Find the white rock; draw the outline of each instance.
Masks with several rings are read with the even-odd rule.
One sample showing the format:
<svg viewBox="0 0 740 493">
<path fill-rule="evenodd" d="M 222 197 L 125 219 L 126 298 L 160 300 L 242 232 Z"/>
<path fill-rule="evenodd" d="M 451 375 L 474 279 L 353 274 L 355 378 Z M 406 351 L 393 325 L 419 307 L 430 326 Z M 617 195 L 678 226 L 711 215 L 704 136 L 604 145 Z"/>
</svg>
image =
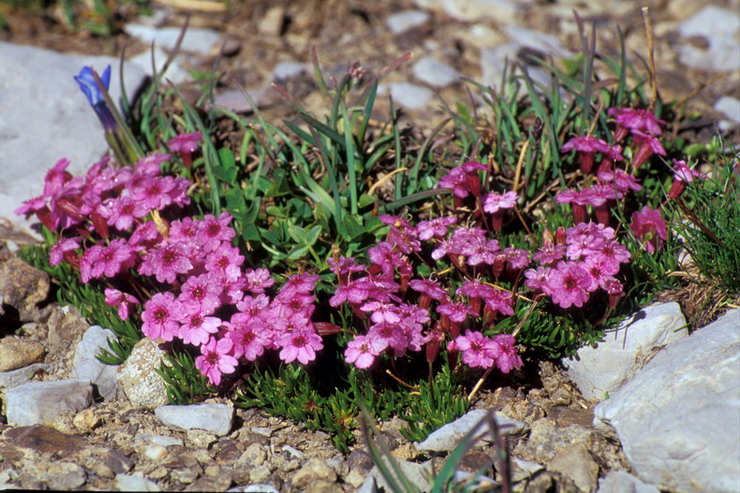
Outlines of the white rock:
<svg viewBox="0 0 740 493">
<path fill-rule="evenodd" d="M 731 10 L 712 5 L 709 5 L 679 25 L 678 29 L 681 36 L 688 38 L 700 36 L 708 43 L 708 48 L 699 47 L 691 43 L 683 42 L 679 43 L 679 56 L 682 63 L 696 69 L 715 71 L 740 71 L 740 44 L 738 40 L 740 36 L 740 16 L 737 9 Z"/>
<path fill-rule="evenodd" d="M 303 73 L 308 73 L 311 69 L 311 65 L 309 64 L 290 61 L 279 63 L 273 67 L 271 74 L 272 79 L 278 81 L 295 77 Z"/>
<path fill-rule="evenodd" d="M 67 55 L 29 46 L 23 46 L 0 42 L 0 67 L 4 67 L 0 93 L 0 181 L 0 217 L 4 217 L 28 233 L 36 235 L 30 227 L 36 219 L 27 220 L 13 213 L 23 202 L 42 193 L 45 173 L 61 158 L 66 157 L 72 162 L 68 170 L 75 175 L 82 174 L 105 154 L 108 148 L 101 125 L 73 77 L 86 65 L 93 66 L 100 74 L 108 64 L 112 66 L 110 89 L 113 100 L 117 102 L 120 95 L 119 59 L 111 57 Z M 125 70 L 125 85 L 130 96 L 144 80 L 145 73 L 136 66 L 127 66 Z"/>
<path fill-rule="evenodd" d="M 164 405 L 168 402 L 165 383 L 161 376 L 156 371 L 164 360 L 166 353 L 160 348 L 158 343 L 148 338 L 144 338 L 135 345 L 125 363 L 119 367 L 117 376 L 118 384 L 125 395 L 134 406 L 142 408 L 151 409 Z"/>
<path fill-rule="evenodd" d="M 430 9 L 444 12 L 448 15 L 457 19 L 467 21 L 477 21 L 483 18 L 491 19 L 501 23 L 512 23 L 519 19 L 526 11 L 526 8 L 530 1 L 523 0 L 519 1 L 505 0 L 415 0 L 416 5 L 420 8 Z"/>
<path fill-rule="evenodd" d="M 480 422 L 490 412 L 483 409 L 475 409 L 454 421 L 445 425 L 433 432 L 422 442 L 417 445 L 417 449 L 423 451 L 451 451 L 459 444 L 460 440 Z M 519 421 L 513 420 L 499 412 L 495 412 L 495 416 L 496 422 L 499 427 L 499 431 L 502 435 L 517 434 L 526 431 L 527 425 Z M 474 437 L 481 437 L 485 441 L 492 441 L 490 429 L 487 423 L 479 427 Z"/>
<path fill-rule="evenodd" d="M 713 109 L 723 114 L 728 118 L 729 122 L 723 121 L 719 123 L 721 130 L 727 130 L 733 126 L 740 123 L 740 99 L 730 96 L 723 96 L 716 101 L 713 107 Z"/>
<path fill-rule="evenodd" d="M 115 334 L 110 330 L 96 325 L 90 327 L 85 333 L 76 348 L 73 363 L 73 368 L 71 374 L 74 379 L 86 380 L 97 386 L 98 392 L 106 401 L 112 400 L 116 394 L 118 365 L 108 365 L 101 362 L 96 358 L 102 349 L 109 349 L 107 339 L 116 340 Z"/>
<path fill-rule="evenodd" d="M 661 351 L 630 381 L 608 399 L 595 407 L 594 425 L 600 427 L 609 425 L 616 430 L 626 455 L 634 470 L 643 481 L 671 491 L 737 491 L 740 474 L 740 362 L 740 308 L 729 312 L 717 321 Z"/>
<path fill-rule="evenodd" d="M 198 429 L 210 431 L 221 436 L 228 434 L 232 427 L 233 423 L 233 409 L 225 404 L 219 404 L 212 403 L 208 404 L 203 404 L 183 406 L 170 405 L 158 407 L 155 411 L 156 416 L 166 425 L 187 429 Z"/>
<path fill-rule="evenodd" d="M 507 25 L 502 28 L 504 32 L 510 39 L 518 44 L 541 52 L 546 55 L 551 55 L 555 57 L 570 57 L 574 54 L 564 47 L 556 36 L 547 34 L 537 31 L 513 25 Z"/>
<path fill-rule="evenodd" d="M 378 94 L 382 95 L 390 93 L 396 103 L 408 109 L 414 110 L 423 109 L 429 102 L 433 96 L 433 92 L 430 89 L 409 83 L 400 82 L 394 83 L 381 84 L 378 89 Z"/>
<path fill-rule="evenodd" d="M 421 463 L 415 463 L 396 458 L 395 461 L 398 466 L 411 483 L 417 486 L 420 491 L 431 491 L 431 479 L 433 476 L 433 469 L 431 460 Z M 376 464 L 369 473 L 364 483 L 358 491 L 362 493 L 366 493 L 381 491 L 392 491 Z"/>
<path fill-rule="evenodd" d="M 132 57 L 128 61 L 124 71 L 128 71 L 128 67 L 136 65 L 145 73 L 150 74 L 154 73 L 154 68 L 156 68 L 156 73 L 162 77 L 162 81 L 166 82 L 168 81 L 176 84 L 180 84 L 191 79 L 189 72 L 183 68 L 180 62 L 183 57 L 176 57 L 167 68 L 164 72 L 164 66 L 168 58 L 168 54 L 163 51 L 160 47 L 156 46 L 152 50 L 150 49 Z"/>
<path fill-rule="evenodd" d="M 226 491 L 242 491 L 246 493 L 280 493 L 274 486 L 267 484 L 257 484 L 253 485 L 242 487 L 243 489 L 239 490 L 235 490 L 231 489 Z"/>
<path fill-rule="evenodd" d="M 0 389 L 10 389 L 26 383 L 30 381 L 36 373 L 41 371 L 48 372 L 52 371 L 52 366 L 44 363 L 35 363 L 19 369 L 5 372 L 0 372 Z"/>
<path fill-rule="evenodd" d="M 596 493 L 660 493 L 660 490 L 654 486 L 646 484 L 636 477 L 626 472 L 617 470 L 608 472 L 606 476 L 600 479 Z"/>
<path fill-rule="evenodd" d="M 421 58 L 413 65 L 412 70 L 415 77 L 421 81 L 433 86 L 440 87 L 447 86 L 457 81 L 459 77 L 459 73 L 450 66 L 431 57 L 426 56 Z"/>
<path fill-rule="evenodd" d="M 89 382 L 82 380 L 62 380 L 58 381 L 38 382 L 30 382 L 11 389 L 6 394 L 6 414 L 8 423 L 17 426 L 30 426 L 36 424 L 52 424 L 62 413 L 69 412 L 76 413 L 90 406 L 93 402 L 92 393 L 92 388 Z"/>
<path fill-rule="evenodd" d="M 143 24 L 129 23 L 124 26 L 124 31 L 128 34 L 147 44 L 154 43 L 156 47 L 161 47 L 168 50 L 174 49 L 177 40 L 182 29 L 175 27 L 171 27 L 157 28 L 153 26 Z M 220 34 L 211 30 L 195 28 L 188 28 L 179 49 L 184 52 L 188 52 L 203 55 L 207 55 L 217 48 L 221 40 Z"/>
<path fill-rule="evenodd" d="M 235 89 L 227 90 L 216 94 L 213 105 L 237 113 L 247 113 L 254 112 L 255 109 L 250 101 L 250 99 L 258 108 L 262 106 L 262 102 L 266 99 L 267 90 L 264 88 L 256 88 L 254 89 L 245 89 L 244 91 Z"/>
<path fill-rule="evenodd" d="M 429 13 L 418 10 L 406 10 L 391 15 L 387 18 L 386 23 L 392 34 L 396 35 L 420 26 L 427 22 L 431 17 Z"/>
<path fill-rule="evenodd" d="M 127 491 L 152 492 L 161 491 L 161 488 L 153 481 L 136 475 L 120 474 L 116 474 L 116 486 L 119 491 Z"/>
<path fill-rule="evenodd" d="M 645 308 L 623 322 L 615 332 L 608 333 L 598 347 L 584 347 L 579 350 L 575 359 L 564 359 L 563 364 L 567 367 L 568 374 L 585 398 L 592 400 L 602 400 L 607 393 L 611 394 L 632 378 L 657 350 L 688 335 L 685 319 L 677 303 L 673 302 Z"/>
<path fill-rule="evenodd" d="M 158 445 L 166 447 L 176 445 L 183 446 L 184 444 L 183 440 L 175 437 L 142 433 L 138 433 L 134 438 L 134 442 L 149 443 Z"/>
</svg>

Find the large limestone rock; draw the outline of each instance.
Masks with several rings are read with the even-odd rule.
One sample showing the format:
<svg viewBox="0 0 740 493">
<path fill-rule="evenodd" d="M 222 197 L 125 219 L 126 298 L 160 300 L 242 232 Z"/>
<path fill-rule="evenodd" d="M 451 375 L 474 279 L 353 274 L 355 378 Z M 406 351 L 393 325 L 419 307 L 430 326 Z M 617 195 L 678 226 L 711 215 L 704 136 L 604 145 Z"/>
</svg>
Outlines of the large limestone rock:
<svg viewBox="0 0 740 493">
<path fill-rule="evenodd" d="M 640 479 L 661 489 L 676 491 L 737 491 L 740 479 L 740 309 L 734 309 L 712 324 L 677 342 L 657 354 L 632 380 L 595 408 L 595 426 L 612 426 L 619 436 L 626 456 Z"/>
<path fill-rule="evenodd" d="M 597 348 L 585 347 L 579 350 L 576 358 L 563 360 L 569 375 L 586 399 L 601 400 L 608 394 L 612 394 L 633 377 L 658 350 L 688 335 L 685 319 L 677 303 L 673 302 L 645 308 L 621 324 L 616 331 L 608 334 L 603 342 L 599 343 Z"/>
</svg>

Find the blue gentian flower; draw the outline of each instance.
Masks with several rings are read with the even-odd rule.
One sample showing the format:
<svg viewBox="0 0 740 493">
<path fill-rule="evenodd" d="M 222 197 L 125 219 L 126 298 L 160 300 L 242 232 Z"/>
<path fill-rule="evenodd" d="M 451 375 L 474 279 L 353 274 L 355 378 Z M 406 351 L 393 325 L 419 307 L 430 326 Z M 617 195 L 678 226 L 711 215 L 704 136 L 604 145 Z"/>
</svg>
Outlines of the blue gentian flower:
<svg viewBox="0 0 740 493">
<path fill-rule="evenodd" d="M 83 67 L 78 76 L 73 77 L 85 94 L 91 106 L 95 107 L 97 105 L 104 102 L 101 92 L 93 76 L 93 71 L 90 66 Z M 109 88 L 110 77 L 111 73 L 111 66 L 109 65 L 103 72 L 100 78 L 106 90 Z"/>
</svg>

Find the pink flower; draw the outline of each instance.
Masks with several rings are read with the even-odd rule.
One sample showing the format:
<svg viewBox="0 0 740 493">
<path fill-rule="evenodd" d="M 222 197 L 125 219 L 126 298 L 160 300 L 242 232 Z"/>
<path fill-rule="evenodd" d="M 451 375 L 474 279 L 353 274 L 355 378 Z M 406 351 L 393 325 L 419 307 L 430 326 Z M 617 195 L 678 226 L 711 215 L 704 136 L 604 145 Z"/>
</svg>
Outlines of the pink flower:
<svg viewBox="0 0 740 493">
<path fill-rule="evenodd" d="M 198 227 L 198 240 L 200 244 L 205 252 L 210 252 L 217 249 L 222 242 L 230 242 L 236 234 L 234 230 L 229 225 L 233 217 L 227 212 L 222 212 L 220 216 L 217 218 L 210 214 L 206 215 Z"/>
<path fill-rule="evenodd" d="M 177 315 L 179 308 L 174 296 L 171 292 L 165 292 L 163 293 L 157 293 L 149 300 L 145 303 L 145 307 L 142 313 L 141 318 L 143 322 L 142 327 L 143 334 L 151 339 L 162 339 L 166 341 L 170 341 L 179 334 L 180 325 L 177 320 Z"/>
<path fill-rule="evenodd" d="M 565 257 L 566 246 L 559 244 L 549 244 L 541 247 L 533 256 L 533 260 L 544 266 L 554 266 L 557 262 Z"/>
<path fill-rule="evenodd" d="M 173 201 L 170 193 L 175 187 L 175 180 L 172 176 L 160 177 L 156 176 L 152 177 L 143 177 L 137 182 L 130 186 L 131 195 L 134 200 L 140 202 L 141 206 L 149 210 L 160 210 L 170 205 Z"/>
<path fill-rule="evenodd" d="M 106 304 L 113 307 L 118 307 L 118 315 L 121 320 L 127 320 L 129 316 L 129 311 L 132 304 L 139 304 L 139 301 L 133 296 L 127 293 L 125 293 L 116 289 L 106 288 L 104 291 Z"/>
<path fill-rule="evenodd" d="M 679 160 L 673 159 L 674 167 L 674 180 L 667 196 L 671 199 L 675 199 L 679 197 L 686 188 L 686 184 L 692 182 L 694 178 L 706 179 L 707 175 L 701 173 L 689 167 L 686 162 Z"/>
<path fill-rule="evenodd" d="M 202 374 L 206 376 L 213 385 L 221 384 L 222 374 L 229 374 L 234 372 L 238 364 L 236 358 L 229 354 L 233 347 L 232 341 L 228 338 L 223 338 L 218 341 L 215 337 L 211 337 L 208 342 L 200 346 L 201 352 L 201 356 L 196 357 L 195 364 Z"/>
<path fill-rule="evenodd" d="M 553 302 L 564 308 L 568 308 L 571 306 L 581 307 L 589 298 L 588 288 L 591 282 L 587 273 L 577 262 L 562 261 L 556 268 L 551 270 L 547 283 L 549 293 Z"/>
<path fill-rule="evenodd" d="M 597 152 L 607 154 L 610 148 L 608 144 L 604 141 L 591 136 L 577 136 L 566 143 L 561 147 L 561 152 L 568 152 L 574 149 L 578 151 L 579 157 L 579 165 L 582 173 L 590 173 L 593 167 L 594 157 Z"/>
<path fill-rule="evenodd" d="M 428 296 L 429 298 L 437 300 L 443 299 L 449 293 L 445 289 L 441 287 L 439 281 L 428 279 L 414 279 L 409 282 L 409 286 L 414 290 Z"/>
<path fill-rule="evenodd" d="M 354 364 L 356 368 L 363 369 L 369 368 L 373 364 L 374 360 L 384 349 L 378 342 L 365 335 L 360 335 L 348 343 L 344 353 L 346 362 L 350 364 Z"/>
<path fill-rule="evenodd" d="M 275 280 L 270 277 L 270 272 L 264 268 L 259 268 L 255 269 L 247 269 L 244 274 L 247 283 L 246 286 L 247 290 L 254 294 L 262 294 L 268 288 L 274 285 Z"/>
<path fill-rule="evenodd" d="M 493 230 L 497 232 L 502 229 L 505 211 L 516 206 L 517 198 L 516 192 L 510 191 L 502 195 L 494 193 L 486 195 L 483 200 L 483 210 L 492 215 L 491 221 Z"/>
<path fill-rule="evenodd" d="M 392 324 L 400 322 L 401 318 L 399 315 L 397 307 L 393 304 L 376 301 L 371 301 L 362 305 L 360 308 L 363 312 L 373 312 L 370 319 L 375 323 L 379 323 L 384 322 Z"/>
<path fill-rule="evenodd" d="M 544 267 L 542 266 L 535 269 L 529 269 L 523 273 L 526 278 L 524 285 L 535 291 L 542 291 L 549 295 L 549 288 L 547 288 L 547 279 L 548 281 L 552 269 L 549 267 Z"/>
<path fill-rule="evenodd" d="M 265 336 L 268 329 L 257 319 L 253 319 L 247 322 L 240 322 L 241 317 L 238 315 L 245 315 L 238 313 L 231 317 L 231 330 L 228 331 L 227 335 L 232 341 L 234 345 L 233 352 L 233 356 L 237 358 L 243 357 L 250 361 L 254 361 L 264 353 L 264 347 L 266 343 Z"/>
<path fill-rule="evenodd" d="M 161 171 L 161 163 L 165 162 L 171 158 L 170 154 L 154 153 L 141 158 L 135 165 L 135 172 L 140 175 L 147 176 L 158 176 Z"/>
<path fill-rule="evenodd" d="M 500 346 L 490 339 L 485 337 L 481 332 L 466 330 L 464 335 L 461 335 L 454 339 L 454 347 L 462 353 L 462 362 L 472 368 L 478 367 L 487 369 L 493 366 L 496 360 L 501 354 L 501 350 Z"/>
<path fill-rule="evenodd" d="M 449 227 L 457 222 L 457 216 L 447 216 L 432 219 L 427 221 L 422 221 L 417 224 L 418 239 L 423 240 L 428 240 L 432 238 L 443 238 L 447 233 Z"/>
<path fill-rule="evenodd" d="M 297 359 L 301 363 L 305 365 L 315 359 L 316 355 L 315 351 L 321 350 L 323 347 L 322 338 L 311 329 L 306 327 L 304 328 L 299 328 L 291 332 L 287 332 L 279 338 L 278 343 L 283 349 L 279 353 L 280 359 L 286 363 L 290 363 Z"/>
<path fill-rule="evenodd" d="M 630 226 L 634 235 L 638 240 L 642 240 L 643 245 L 649 253 L 662 249 L 663 243 L 667 238 L 667 226 L 658 210 L 654 210 L 645 205 L 641 210 L 633 213 L 631 217 L 632 221 Z"/>
<path fill-rule="evenodd" d="M 205 314 L 210 314 L 215 312 L 221 305 L 220 297 L 222 292 L 222 287 L 218 277 L 208 274 L 203 274 L 196 276 L 191 276 L 183 283 L 178 299 L 182 306 L 187 307 L 191 306 L 194 308 L 185 308 L 189 311 L 196 311 Z"/>
<path fill-rule="evenodd" d="M 665 156 L 666 152 L 663 147 L 659 139 L 652 135 L 643 133 L 637 130 L 633 130 L 632 132 L 635 142 L 639 147 L 634 156 L 632 164 L 634 169 L 638 169 L 640 167 L 654 154 Z"/>
<path fill-rule="evenodd" d="M 611 108 L 606 111 L 608 115 L 615 117 L 618 127 L 614 137 L 615 141 L 619 142 L 627 135 L 630 130 L 643 131 L 659 137 L 662 133 L 661 125 L 666 125 L 665 121 L 659 119 L 650 111 L 641 109 L 619 108 Z"/>
<path fill-rule="evenodd" d="M 465 321 L 468 316 L 477 317 L 478 313 L 473 310 L 469 305 L 461 302 L 454 302 L 448 299 L 446 302 L 439 305 L 436 309 L 439 313 L 448 317 L 452 322 L 461 323 Z"/>
<path fill-rule="evenodd" d="M 167 141 L 167 147 L 174 152 L 191 154 L 198 149 L 198 145 L 202 140 L 202 136 L 201 132 L 195 132 L 191 133 L 187 133 L 178 135 Z"/>
<path fill-rule="evenodd" d="M 183 243 L 169 241 L 158 246 L 147 253 L 138 268 L 139 273 L 145 275 L 154 275 L 158 282 L 174 283 L 178 275 L 188 273 L 193 267 L 188 255 L 189 251 Z"/>
<path fill-rule="evenodd" d="M 496 359 L 496 365 L 502 373 L 509 373 L 512 369 L 521 367 L 523 363 L 515 347 L 516 340 L 512 335 L 504 334 L 494 335 L 493 342 L 497 344 L 500 349 L 500 354 Z"/>
<path fill-rule="evenodd" d="M 181 324 L 178 336 L 184 343 L 199 346 L 206 343 L 209 339 L 210 335 L 217 333 L 224 322 L 219 317 L 206 316 L 203 312 L 185 313 L 183 310 L 178 318 Z"/>
<path fill-rule="evenodd" d="M 50 248 L 49 261 L 51 266 L 55 266 L 61 263 L 64 258 L 64 254 L 77 249 L 80 247 L 79 243 L 80 237 L 73 237 L 71 238 L 61 238 Z"/>
<path fill-rule="evenodd" d="M 81 263 L 81 279 L 83 283 L 87 283 L 91 278 L 109 277 L 113 277 L 120 272 L 124 271 L 133 266 L 135 261 L 133 249 L 128 244 L 125 240 L 119 238 L 110 242 L 108 245 L 102 246 L 96 245 L 88 249 L 83 255 Z"/>
<path fill-rule="evenodd" d="M 597 174 L 598 179 L 605 184 L 613 184 L 619 192 L 625 193 L 629 190 L 640 191 L 642 188 L 637 179 L 619 168 L 614 170 L 600 171 Z"/>
</svg>

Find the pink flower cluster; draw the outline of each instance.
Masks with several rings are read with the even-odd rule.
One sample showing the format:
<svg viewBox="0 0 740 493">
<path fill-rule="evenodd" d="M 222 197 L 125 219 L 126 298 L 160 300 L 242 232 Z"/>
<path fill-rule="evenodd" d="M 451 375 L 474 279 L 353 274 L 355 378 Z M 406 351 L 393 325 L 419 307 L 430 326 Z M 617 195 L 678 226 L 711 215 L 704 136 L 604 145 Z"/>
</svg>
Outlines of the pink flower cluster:
<svg viewBox="0 0 740 493">
<path fill-rule="evenodd" d="M 448 254 L 463 271 L 468 264 L 473 269 L 480 265 L 497 265 L 501 274 L 509 264 L 520 269 L 529 262 L 525 252 L 512 249 L 499 250 L 497 240 L 486 240 L 483 230 L 475 228 L 450 228 L 456 221 L 456 217 L 444 217 L 419 222 L 416 227 L 404 218 L 386 215 L 380 217 L 389 228 L 386 238 L 368 251 L 370 266 L 359 265 L 352 257 L 340 257 L 329 260 L 339 284 L 329 302 L 334 308 L 347 303 L 365 326 L 365 332 L 357 334 L 345 349 L 345 360 L 359 368 L 369 368 L 381 354 L 387 353 L 398 358 L 409 351 L 418 352 L 425 348 L 428 361 L 435 359 L 443 342 L 448 341 L 447 351 L 462 352 L 464 363 L 472 367 L 490 368 L 495 365 L 505 373 L 522 364 L 514 346 L 514 337 L 501 335 L 485 337 L 482 331 L 491 329 L 499 315 L 513 315 L 513 294 L 478 280 L 466 279 L 453 294 L 438 280 L 415 276 L 411 257 L 418 258 L 424 254 L 424 241 L 440 246 L 431 255 L 436 259 Z M 465 336 L 460 334 L 463 329 L 467 329 Z"/>
<path fill-rule="evenodd" d="M 311 319 L 315 308 L 314 288 L 319 276 L 304 274 L 292 275 L 271 299 L 266 293 L 275 283 L 266 269 L 244 268 L 244 256 L 231 243 L 236 234 L 231 225 L 232 217 L 226 211 L 217 217 L 206 215 L 202 220 L 190 217 L 168 221 L 164 218 L 172 207 L 186 206 L 190 200 L 186 192 L 191 183 L 186 179 L 160 175 L 160 164 L 170 157 L 165 154 L 155 154 L 144 158 L 134 166 L 115 168 L 106 160 L 94 165 L 83 179 L 66 172 L 69 162 L 61 159 L 47 174 L 43 195 L 25 202 L 17 212 L 25 215 L 36 214 L 48 228 L 59 233 L 60 239 L 51 247 L 50 262 L 54 266 L 65 260 L 79 269 L 81 282 L 102 279 L 110 286 L 130 286 L 139 294 L 148 289 L 157 292 L 143 303 L 142 333 L 149 338 L 167 341 L 177 339 L 200 350 L 195 366 L 217 386 L 224 374 L 233 373 L 239 365 L 255 360 L 267 350 L 277 350 L 282 361 L 308 364 L 323 347 L 322 339 Z M 105 291 L 106 303 L 117 308 L 121 319 L 128 319 L 133 306 L 142 302 L 134 294 L 109 286 Z M 199 134 L 171 144 L 182 144 L 191 153 Z M 139 286 L 148 277 L 152 286 Z M 131 277 L 133 271 L 144 278 Z"/>
<path fill-rule="evenodd" d="M 629 262 L 630 252 L 615 239 L 614 229 L 595 223 L 581 223 L 565 230 L 565 244 L 548 244 L 539 249 L 532 258 L 540 265 L 524 272 L 526 278 L 525 285 L 535 291 L 546 294 L 553 302 L 562 308 L 581 307 L 588 301 L 592 293 L 600 289 L 608 293 L 611 300 L 616 301 L 623 295 L 623 286 L 616 276 L 620 269 L 620 264 Z"/>
</svg>

